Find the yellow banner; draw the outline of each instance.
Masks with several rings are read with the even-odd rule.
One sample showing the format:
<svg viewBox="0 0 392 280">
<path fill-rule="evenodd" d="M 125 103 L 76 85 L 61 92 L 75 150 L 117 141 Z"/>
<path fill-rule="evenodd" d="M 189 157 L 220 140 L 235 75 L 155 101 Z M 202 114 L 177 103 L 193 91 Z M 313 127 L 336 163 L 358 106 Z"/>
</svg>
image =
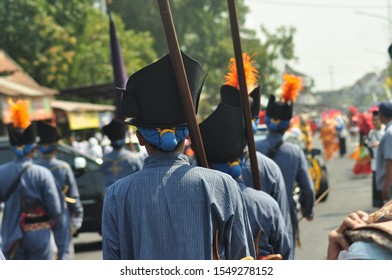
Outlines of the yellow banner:
<svg viewBox="0 0 392 280">
<path fill-rule="evenodd" d="M 98 128 L 100 127 L 100 123 L 99 116 L 98 112 L 68 112 L 68 118 L 70 130 L 76 130 L 94 128 Z"/>
</svg>

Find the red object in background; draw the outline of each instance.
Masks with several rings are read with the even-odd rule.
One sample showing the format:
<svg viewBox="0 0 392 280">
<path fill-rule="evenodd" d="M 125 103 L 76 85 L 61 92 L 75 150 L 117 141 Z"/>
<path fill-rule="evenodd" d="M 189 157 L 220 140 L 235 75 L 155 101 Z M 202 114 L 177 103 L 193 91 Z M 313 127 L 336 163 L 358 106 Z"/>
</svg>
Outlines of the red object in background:
<svg viewBox="0 0 392 280">
<path fill-rule="evenodd" d="M 265 124 L 265 119 L 266 111 L 264 110 L 260 110 L 259 115 L 259 124 Z"/>
<path fill-rule="evenodd" d="M 356 115 L 358 113 L 358 109 L 354 106 L 352 105 L 350 106 L 349 107 L 349 111 L 351 114 L 352 115 Z"/>
<path fill-rule="evenodd" d="M 309 120 L 309 122 L 311 129 L 313 135 L 317 130 L 318 126 L 317 128 L 317 123 L 315 121 L 311 120 Z"/>
<path fill-rule="evenodd" d="M 372 115 L 368 113 L 364 112 L 363 112 L 358 115 L 358 118 L 359 120 L 358 125 L 361 133 L 363 133 L 366 137 L 370 131 L 373 127 L 372 119 Z"/>
</svg>

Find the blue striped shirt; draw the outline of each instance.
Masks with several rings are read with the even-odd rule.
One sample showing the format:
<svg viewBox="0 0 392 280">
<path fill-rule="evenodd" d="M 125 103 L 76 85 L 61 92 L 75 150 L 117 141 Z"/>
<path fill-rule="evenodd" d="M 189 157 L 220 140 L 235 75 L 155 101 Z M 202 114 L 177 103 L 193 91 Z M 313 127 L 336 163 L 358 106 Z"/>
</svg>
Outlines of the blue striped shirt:
<svg viewBox="0 0 392 280">
<path fill-rule="evenodd" d="M 290 206 L 292 227 L 297 230 L 298 221 L 295 202 L 293 198 L 293 193 L 296 182 L 301 190 L 300 198 L 301 210 L 303 217 L 309 217 L 313 216 L 313 207 L 315 199 L 314 186 L 309 173 L 307 161 L 304 153 L 301 148 L 291 143 L 284 142 L 280 147 L 273 159 L 281 169 L 286 187 L 286 192 Z M 266 138 L 260 141 L 256 142 L 256 150 L 264 154 L 268 153 L 270 149 L 274 147 L 282 138 L 282 134 L 273 133 L 269 133 Z M 293 244 L 295 244 L 296 236 L 295 230 L 293 232 Z"/>
<path fill-rule="evenodd" d="M 218 249 L 221 259 L 232 259 L 237 260 L 247 256 L 255 257 L 252 234 L 244 201 L 236 181 L 228 175 L 218 171 L 190 165 L 186 156 L 178 153 L 158 153 L 145 158 L 143 169 L 117 182 L 108 189 L 104 201 L 102 225 L 103 249 L 103 259 L 137 259 L 141 260 L 154 259 L 212 259 L 212 248 L 214 232 L 218 230 Z"/>
<path fill-rule="evenodd" d="M 246 187 L 244 183 L 240 181 L 237 181 L 240 187 L 247 207 L 248 215 L 254 238 L 256 239 L 259 230 L 263 230 L 259 238 L 258 247 L 258 252 L 259 256 L 266 256 L 272 254 L 281 254 L 284 260 L 288 260 L 293 258 L 291 240 L 291 232 L 289 233 L 286 227 L 286 224 L 279 207 L 277 203 L 270 195 L 265 192 L 256 190 L 250 187 Z"/>
<path fill-rule="evenodd" d="M 0 186 L 0 201 L 2 201 L 7 191 L 25 165 L 31 164 L 31 168 L 27 169 L 21 178 L 18 186 L 5 203 L 1 232 L 3 240 L 3 253 L 7 255 L 18 240 L 21 240 L 15 259 L 53 259 L 53 254 L 50 242 L 50 229 L 23 232 L 21 227 L 22 211 L 21 198 L 23 198 L 23 202 L 26 208 L 43 208 L 54 223 L 61 213 L 61 208 L 60 199 L 53 176 L 48 169 L 38 165 L 32 164 L 32 160 L 28 158 L 16 158 L 12 161 L 0 166 L 0 178 L 7 179 Z"/>
</svg>

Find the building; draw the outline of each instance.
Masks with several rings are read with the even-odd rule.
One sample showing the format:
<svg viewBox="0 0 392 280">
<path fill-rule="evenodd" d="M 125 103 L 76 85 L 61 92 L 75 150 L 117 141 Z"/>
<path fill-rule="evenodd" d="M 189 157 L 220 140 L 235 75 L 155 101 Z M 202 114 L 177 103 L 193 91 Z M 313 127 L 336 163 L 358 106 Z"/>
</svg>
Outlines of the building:
<svg viewBox="0 0 392 280">
<path fill-rule="evenodd" d="M 30 114 L 33 121 L 48 119 L 53 119 L 53 111 L 50 104 L 51 100 L 54 100 L 55 96 L 58 92 L 57 90 L 48 88 L 40 85 L 28 74 L 11 58 L 2 50 L 0 50 L 0 115 L 1 119 L 0 124 L 0 135 L 6 135 L 6 124 L 10 123 L 10 106 L 8 102 L 10 98 L 15 101 L 22 98 L 30 101 Z"/>
</svg>

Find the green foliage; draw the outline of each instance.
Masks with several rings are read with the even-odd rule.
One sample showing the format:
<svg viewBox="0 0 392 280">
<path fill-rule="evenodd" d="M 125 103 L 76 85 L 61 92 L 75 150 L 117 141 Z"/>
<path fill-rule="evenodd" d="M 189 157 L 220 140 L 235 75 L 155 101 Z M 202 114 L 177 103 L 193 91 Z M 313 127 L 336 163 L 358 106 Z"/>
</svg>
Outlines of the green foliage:
<svg viewBox="0 0 392 280">
<path fill-rule="evenodd" d="M 68 76 L 74 85 L 89 85 L 112 81 L 113 79 L 113 73 L 111 61 L 110 47 L 109 24 L 108 16 L 104 16 L 98 11 L 94 10 L 87 16 L 86 21 L 85 28 L 75 48 L 76 55 Z M 119 17 L 114 18 L 116 28 L 116 32 L 120 42 L 126 70 L 130 74 L 148 64 L 156 58 L 156 53 L 152 48 L 153 40 L 148 32 L 136 32 L 132 30 L 125 30 L 123 23 Z"/>
<path fill-rule="evenodd" d="M 0 24 L 2 31 L 0 38 L 0 46 L 40 83 L 47 86 L 57 88 L 73 87 L 105 83 L 113 80 L 112 66 L 110 60 L 109 29 L 108 17 L 94 8 L 95 0 L 69 0 L 65 1 L 45 0 L 1 0 L 0 5 Z M 219 88 L 224 82 L 224 77 L 228 69 L 229 59 L 234 56 L 228 12 L 227 1 L 217 0 L 171 0 L 170 2 L 179 42 L 182 49 L 201 63 L 204 72 L 208 74 L 203 90 L 202 99 L 199 106 L 199 115 L 206 116 L 219 103 Z M 129 75 L 167 53 L 167 45 L 157 1 L 135 0 L 114 0 L 113 9 L 117 34 L 120 40 L 125 63 Z M 273 93 L 280 84 L 280 70 L 277 64 L 294 58 L 293 37 L 296 31 L 292 28 L 282 27 L 272 32 L 261 27 L 261 41 L 256 35 L 256 31 L 245 29 L 245 20 L 248 10 L 244 0 L 237 0 L 236 4 L 242 40 L 242 50 L 250 54 L 255 53 L 256 66 L 260 72 L 260 82 L 264 93 Z"/>
<path fill-rule="evenodd" d="M 0 24 L 3 34 L 0 38 L 0 46 L 30 74 L 40 84 L 55 88 L 76 87 L 82 85 L 98 84 L 113 81 L 113 76 L 110 58 L 109 29 L 109 22 L 108 17 L 103 15 L 93 8 L 94 0 L 69 0 L 65 1 L 45 0 L 1 0 L 0 5 Z M 123 55 L 128 71 L 134 71 L 155 59 L 156 55 L 152 48 L 153 40 L 148 32 L 125 31 L 120 17 L 116 21 L 118 35 L 123 45 Z"/>
<path fill-rule="evenodd" d="M 202 64 L 204 72 L 208 73 L 199 107 L 198 113 L 202 118 L 210 113 L 218 103 L 220 86 L 225 82 L 224 77 L 227 71 L 230 58 L 234 56 L 233 45 L 228 12 L 227 1 L 217 0 L 172 0 L 170 3 L 174 22 L 181 49 L 196 59 Z M 268 93 L 274 92 L 280 83 L 280 73 L 276 66 L 276 61 L 283 58 L 288 60 L 294 57 L 293 41 L 294 29 L 290 28 L 280 28 L 272 34 L 262 27 L 263 42 L 257 38 L 255 31 L 246 29 L 244 25 L 248 9 L 242 0 L 236 1 L 237 13 L 242 40 L 242 51 L 252 54 L 256 53 L 254 58 L 257 62 L 257 67 L 260 72 L 260 83 L 263 87 L 263 92 Z M 167 53 L 167 45 L 158 6 L 157 1 L 133 0 L 132 5 L 126 0 L 115 0 L 113 4 L 113 10 L 121 16 L 127 28 L 143 31 L 150 31 L 155 40 L 154 48 L 160 56 Z"/>
</svg>

